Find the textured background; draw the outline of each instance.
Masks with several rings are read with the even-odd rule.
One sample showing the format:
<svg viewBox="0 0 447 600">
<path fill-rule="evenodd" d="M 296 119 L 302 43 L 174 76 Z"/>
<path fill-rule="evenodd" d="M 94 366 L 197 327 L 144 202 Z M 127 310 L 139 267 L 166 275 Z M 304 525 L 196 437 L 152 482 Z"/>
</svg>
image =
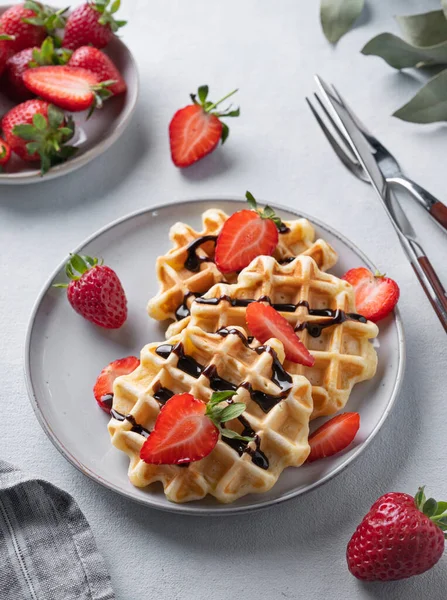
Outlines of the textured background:
<svg viewBox="0 0 447 600">
<path fill-rule="evenodd" d="M 0 398 L 1 404 L 0 455 L 5 459 L 34 472 L 73 494 L 90 522 L 110 570 L 118 599 L 127 600 L 143 597 L 161 600 L 224 599 L 231 596 L 264 600 L 314 598 L 350 599 L 446 600 L 447 556 L 433 571 L 412 580 L 389 584 L 361 584 L 347 573 L 344 554 L 347 541 L 361 517 L 379 495 L 390 490 L 414 492 L 423 482 L 437 499 L 447 499 L 447 472 L 444 467 L 447 369 L 446 338 L 415 277 L 377 200 L 367 186 L 351 177 L 336 160 L 305 105 L 303 97 L 315 90 L 312 77 L 315 72 L 334 82 L 377 135 L 396 153 L 405 169 L 445 201 L 445 126 L 413 126 L 389 117 L 391 113 L 414 93 L 422 76 L 412 72 L 396 73 L 379 59 L 363 57 L 358 51 L 374 33 L 398 30 L 391 16 L 438 8 L 436 0 L 399 0 L 373 2 L 359 26 L 333 49 L 323 38 L 318 22 L 318 1 L 276 0 L 227 0 L 221 3 L 198 0 L 129 0 L 122 12 L 131 20 L 122 35 L 138 59 L 142 88 L 137 115 L 117 145 L 82 170 L 59 180 L 30 187 L 0 187 Z M 400 306 L 406 332 L 408 357 L 405 381 L 393 412 L 370 447 L 355 464 L 327 485 L 306 496 L 257 514 L 222 519 L 190 518 L 157 512 L 131 503 L 85 478 L 61 457 L 39 427 L 28 401 L 23 375 L 23 347 L 28 318 L 39 288 L 61 258 L 91 232 L 120 216 L 147 205 L 199 195 L 242 195 L 247 188 L 259 196 L 304 210 L 332 225 L 358 244 L 381 269 L 397 279 L 402 291 Z M 175 110 L 188 102 L 188 94 L 204 83 L 210 84 L 213 99 L 238 86 L 242 116 L 231 123 L 231 136 L 225 147 L 184 173 L 175 169 L 169 160 L 167 125 Z M 436 268 L 447 284 L 446 237 L 416 207 L 404 200 Z"/>
</svg>

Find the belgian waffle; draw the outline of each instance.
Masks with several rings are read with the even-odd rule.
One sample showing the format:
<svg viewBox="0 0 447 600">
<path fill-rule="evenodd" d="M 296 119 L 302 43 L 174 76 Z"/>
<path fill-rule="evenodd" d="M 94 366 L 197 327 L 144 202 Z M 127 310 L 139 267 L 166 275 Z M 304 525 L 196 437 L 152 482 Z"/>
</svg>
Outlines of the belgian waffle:
<svg viewBox="0 0 447 600">
<path fill-rule="evenodd" d="M 248 301 L 263 299 L 271 304 L 292 324 L 301 340 L 315 358 L 314 367 L 307 367 L 287 361 L 283 364 L 290 374 L 304 375 L 312 384 L 313 410 L 312 418 L 333 414 L 345 406 L 354 384 L 372 378 L 376 371 L 377 355 L 370 340 L 378 335 L 378 326 L 358 315 L 352 314 L 356 311 L 354 290 L 348 282 L 321 271 L 311 257 L 299 256 L 290 263 L 281 265 L 272 257 L 259 256 L 239 274 L 237 284 L 217 284 L 202 297 L 195 300 L 191 306 L 190 325 L 197 326 L 208 332 L 215 332 L 224 327 L 235 326 L 242 327 L 248 335 L 245 312 Z"/>
<path fill-rule="evenodd" d="M 159 293 L 148 302 L 148 312 L 151 317 L 158 320 L 173 319 L 178 321 L 189 316 L 189 307 L 195 296 L 205 293 L 215 284 L 221 282 L 234 282 L 238 279 L 236 273 L 221 275 L 214 262 L 215 240 L 228 216 L 223 211 L 212 209 L 203 212 L 203 230 L 198 232 L 188 225 L 180 222 L 172 225 L 169 236 L 174 246 L 166 254 L 157 258 L 156 272 L 160 288 Z M 274 255 L 278 261 L 287 261 L 300 254 L 311 256 L 322 270 L 326 271 L 336 263 L 337 255 L 331 246 L 321 239 L 315 240 L 315 230 L 306 218 L 288 222 L 284 222 L 285 226 L 284 232 L 279 234 L 279 242 Z M 187 321 L 182 326 L 187 326 Z"/>
<path fill-rule="evenodd" d="M 262 347 L 252 348 L 240 327 L 209 334 L 196 327 L 189 327 L 179 335 L 162 344 L 152 343 L 142 349 L 140 366 L 132 373 L 115 379 L 112 417 L 108 426 L 113 445 L 128 455 L 130 460 L 129 477 L 132 484 L 142 487 L 161 481 L 167 498 L 175 502 L 184 502 L 200 499 L 209 494 L 225 504 L 247 494 L 266 491 L 274 485 L 283 469 L 289 466 L 300 466 L 309 455 L 308 426 L 312 408 L 311 385 L 304 376 L 286 374 L 281 364 L 284 358 L 283 345 L 274 338 Z M 246 409 L 241 417 L 226 424 L 230 428 L 251 437 L 255 435 L 255 441 L 249 443 L 221 437 L 211 453 L 202 460 L 190 463 L 187 468 L 173 465 L 150 465 L 140 459 L 140 449 L 153 426 L 161 406 L 175 393 L 189 392 L 203 401 L 208 401 L 214 390 L 235 389 L 234 401 L 245 402 Z"/>
</svg>

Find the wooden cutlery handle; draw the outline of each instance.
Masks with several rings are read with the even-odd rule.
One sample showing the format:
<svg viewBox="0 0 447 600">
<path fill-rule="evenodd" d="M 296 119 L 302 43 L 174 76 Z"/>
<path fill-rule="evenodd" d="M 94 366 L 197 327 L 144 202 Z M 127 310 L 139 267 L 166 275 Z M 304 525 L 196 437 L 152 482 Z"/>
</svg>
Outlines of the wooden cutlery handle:
<svg viewBox="0 0 447 600">
<path fill-rule="evenodd" d="M 447 207 L 442 202 L 438 201 L 431 206 L 430 211 L 429 211 L 433 218 L 447 230 Z"/>
<path fill-rule="evenodd" d="M 422 270 L 429 281 L 432 290 L 428 289 L 426 283 L 422 278 L 414 266 L 413 267 L 417 276 L 441 323 L 447 334 L 447 299 L 446 292 L 444 288 L 428 258 L 424 255 L 419 257 L 417 260 Z"/>
</svg>

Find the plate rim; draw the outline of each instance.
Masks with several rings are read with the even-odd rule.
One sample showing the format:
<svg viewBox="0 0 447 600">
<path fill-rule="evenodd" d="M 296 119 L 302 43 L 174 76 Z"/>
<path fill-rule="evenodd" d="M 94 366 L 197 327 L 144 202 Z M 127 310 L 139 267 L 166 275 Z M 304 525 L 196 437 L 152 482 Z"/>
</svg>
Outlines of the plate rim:
<svg viewBox="0 0 447 600">
<path fill-rule="evenodd" d="M 118 494 L 142 505 L 166 512 L 196 516 L 217 516 L 241 514 L 264 509 L 303 495 L 321 486 L 334 478 L 356 460 L 374 439 L 392 410 L 401 387 L 405 370 L 406 358 L 405 336 L 403 324 L 398 306 L 394 310 L 394 319 L 397 330 L 397 338 L 398 364 L 393 388 L 386 409 L 367 439 L 354 450 L 340 465 L 317 481 L 301 489 L 291 491 L 278 498 L 263 501 L 251 506 L 236 506 L 232 504 L 225 504 L 208 507 L 186 503 L 182 504 L 163 505 L 153 501 L 148 494 L 147 499 L 137 498 L 128 491 L 108 481 L 78 461 L 57 437 L 41 411 L 33 384 L 31 370 L 31 340 L 37 314 L 44 297 L 51 288 L 54 279 L 69 258 L 68 253 L 46 280 L 33 305 L 27 327 L 24 349 L 24 374 L 28 396 L 35 415 L 40 425 L 49 439 L 66 460 L 82 473 L 97 483 Z M 177 205 L 197 204 L 205 202 L 232 202 L 237 203 L 244 202 L 246 198 L 230 195 L 212 195 L 200 197 L 188 198 L 152 205 L 132 212 L 116 219 L 98 229 L 76 246 L 72 253 L 77 253 L 100 236 L 125 222 L 130 221 L 150 212 L 173 207 Z M 299 218 L 305 218 L 323 230 L 333 235 L 357 254 L 370 269 L 377 270 L 373 262 L 349 239 L 323 222 L 297 209 L 275 203 L 267 202 L 273 208 L 294 214 Z M 261 198 L 258 202 L 263 205 L 268 204 Z"/>
<path fill-rule="evenodd" d="M 44 177 L 40 176 L 40 170 L 36 169 L 25 174 L 20 172 L 14 173 L 0 173 L 0 185 L 24 185 L 45 182 L 72 173 L 101 155 L 113 145 L 118 140 L 129 124 L 134 114 L 140 94 L 140 77 L 136 61 L 131 51 L 121 38 L 116 37 L 114 42 L 123 47 L 127 53 L 135 75 L 135 84 L 132 89 L 132 97 L 128 92 L 128 97 L 130 101 L 126 109 L 127 113 L 119 125 L 112 130 L 104 139 L 81 155 L 63 163 L 54 166 Z M 6 10 L 14 5 L 0 6 L 0 15 Z"/>
</svg>

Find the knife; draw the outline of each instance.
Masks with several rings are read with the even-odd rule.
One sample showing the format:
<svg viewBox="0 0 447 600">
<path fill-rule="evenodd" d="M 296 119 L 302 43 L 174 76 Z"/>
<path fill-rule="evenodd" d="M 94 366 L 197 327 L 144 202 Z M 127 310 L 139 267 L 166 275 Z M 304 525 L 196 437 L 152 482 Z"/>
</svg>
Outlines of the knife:
<svg viewBox="0 0 447 600">
<path fill-rule="evenodd" d="M 381 171 L 372 153 L 371 147 L 363 134 L 358 128 L 345 107 L 342 98 L 335 88 L 331 87 L 316 74 L 315 78 L 325 99 L 330 106 L 338 124 L 350 142 L 353 151 L 370 179 L 371 183 L 381 200 L 384 208 L 392 223 L 402 247 L 411 264 L 420 283 L 442 325 L 447 333 L 447 294 L 442 284 L 417 237 L 416 233 L 397 200 L 391 192 Z"/>
</svg>

